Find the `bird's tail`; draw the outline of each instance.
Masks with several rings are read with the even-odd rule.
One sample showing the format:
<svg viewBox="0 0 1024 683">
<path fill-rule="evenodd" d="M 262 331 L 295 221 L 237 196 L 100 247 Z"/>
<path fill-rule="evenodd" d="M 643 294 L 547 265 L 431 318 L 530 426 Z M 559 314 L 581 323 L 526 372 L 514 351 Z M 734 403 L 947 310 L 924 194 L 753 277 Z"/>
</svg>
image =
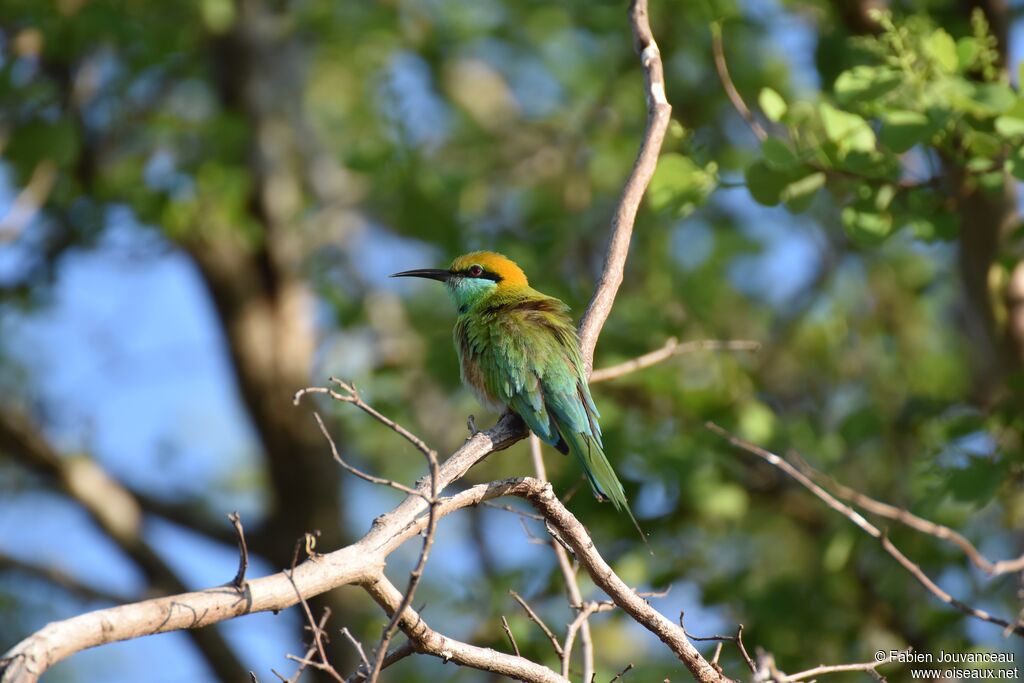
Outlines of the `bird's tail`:
<svg viewBox="0 0 1024 683">
<path fill-rule="evenodd" d="M 572 433 L 572 430 L 562 430 L 562 437 L 571 453 L 576 457 L 587 476 L 595 495 L 599 498 L 611 501 L 617 511 L 625 511 L 646 544 L 646 537 L 632 513 L 627 501 L 623 487 L 607 458 L 601 446 L 593 436 L 578 432 Z"/>
</svg>

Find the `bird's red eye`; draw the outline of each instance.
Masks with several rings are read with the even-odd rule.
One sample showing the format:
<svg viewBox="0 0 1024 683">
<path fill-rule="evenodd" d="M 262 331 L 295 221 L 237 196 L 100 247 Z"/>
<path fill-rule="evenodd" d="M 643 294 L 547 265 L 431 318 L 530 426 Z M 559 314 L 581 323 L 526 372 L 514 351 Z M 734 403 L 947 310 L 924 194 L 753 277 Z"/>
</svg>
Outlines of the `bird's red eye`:
<svg viewBox="0 0 1024 683">
<path fill-rule="evenodd" d="M 484 271 L 482 267 L 478 265 L 473 265 L 468 269 L 468 274 L 473 277 L 478 277 L 482 275 Z"/>
</svg>

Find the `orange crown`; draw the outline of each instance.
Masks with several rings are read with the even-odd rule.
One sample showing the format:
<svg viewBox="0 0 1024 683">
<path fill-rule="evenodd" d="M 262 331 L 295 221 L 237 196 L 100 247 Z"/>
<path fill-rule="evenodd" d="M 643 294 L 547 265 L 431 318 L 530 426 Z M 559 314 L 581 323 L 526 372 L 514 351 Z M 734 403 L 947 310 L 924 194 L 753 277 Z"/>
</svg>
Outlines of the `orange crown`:
<svg viewBox="0 0 1024 683">
<path fill-rule="evenodd" d="M 476 251 L 457 257 L 453 262 L 450 269 L 454 272 L 466 272 L 475 265 L 480 266 L 485 272 L 501 277 L 497 284 L 501 287 L 523 287 L 528 286 L 527 277 L 520 267 L 512 260 L 499 253 L 486 251 Z"/>
</svg>

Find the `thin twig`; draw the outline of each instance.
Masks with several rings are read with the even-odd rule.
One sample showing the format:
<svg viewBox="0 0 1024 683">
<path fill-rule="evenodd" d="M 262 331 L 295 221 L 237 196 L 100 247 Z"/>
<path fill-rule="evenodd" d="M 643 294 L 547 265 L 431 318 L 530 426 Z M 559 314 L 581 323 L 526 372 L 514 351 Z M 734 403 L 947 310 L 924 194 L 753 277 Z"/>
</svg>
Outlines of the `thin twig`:
<svg viewBox="0 0 1024 683">
<path fill-rule="evenodd" d="M 407 641 L 399 647 L 388 652 L 384 659 L 382 666 L 382 670 L 386 669 L 401 660 L 415 653 L 416 651 L 411 641 Z M 366 680 L 367 673 L 369 669 L 369 662 L 364 665 L 360 665 L 356 670 L 346 681 L 346 683 L 361 683 Z"/>
<path fill-rule="evenodd" d="M 393 480 L 369 474 L 346 462 L 341 456 L 334 441 L 317 411 L 312 412 L 322 433 L 328 442 L 334 460 L 350 473 L 359 478 L 374 484 L 389 486 L 407 494 L 421 497 L 429 502 L 429 498 L 424 493 Z M 320 387 L 311 387 L 304 390 L 311 393 Z"/>
<path fill-rule="evenodd" d="M 615 683 L 619 680 L 628 672 L 634 667 L 634 663 L 630 663 L 620 671 L 611 679 L 610 679 L 609 683 Z"/>
<path fill-rule="evenodd" d="M 365 653 L 364 647 L 360 641 L 354 637 L 347 627 L 343 627 L 339 632 L 351 643 L 358 653 L 362 664 L 368 671 L 370 668 L 370 664 Z"/>
<path fill-rule="evenodd" d="M 553 648 L 561 659 L 563 652 L 562 646 L 549 627 L 544 622 L 541 618 L 523 598 L 514 590 L 510 590 L 509 593 L 520 605 L 524 610 L 529 618 L 538 626 L 551 643 Z"/>
<path fill-rule="evenodd" d="M 641 202 L 656 168 L 662 145 L 671 117 L 672 108 L 666 96 L 664 75 L 660 51 L 652 33 L 649 22 L 647 0 L 634 0 L 630 6 L 629 17 L 634 39 L 634 46 L 640 57 L 645 79 L 645 93 L 647 104 L 647 124 L 638 154 L 612 220 L 612 230 L 605 256 L 602 272 L 593 296 L 581 321 L 579 329 L 580 346 L 588 375 L 593 366 L 593 353 L 601 330 L 609 315 L 622 279 L 636 216 Z"/>
<path fill-rule="evenodd" d="M 523 510 L 518 509 L 510 505 L 497 503 L 490 501 L 484 501 L 480 505 L 487 507 L 508 512 L 516 515 L 522 519 L 529 519 L 535 521 L 542 522 L 545 520 L 542 516 Z"/>
<path fill-rule="evenodd" d="M 312 643 L 323 667 L 317 667 L 329 674 L 332 678 L 340 683 L 344 683 L 344 679 L 331 664 L 326 654 L 323 643 L 323 637 L 324 633 L 323 626 L 329 618 L 331 612 L 328 607 L 324 607 L 324 612 L 319 623 L 314 618 L 307 602 L 294 580 L 294 568 L 286 573 L 295 591 L 307 620 L 308 627 L 311 631 L 313 636 Z"/>
<path fill-rule="evenodd" d="M 814 494 L 831 508 L 848 519 L 866 533 L 879 540 L 883 548 L 927 590 L 939 600 L 974 618 L 1002 626 L 1008 631 L 1024 637 L 1024 622 L 1013 623 L 967 604 L 953 597 L 941 588 L 901 551 L 892 543 L 888 536 L 871 523 L 855 510 L 837 499 L 802 472 L 782 457 L 736 436 L 711 421 L 705 426 L 735 446 L 762 459 L 783 471 Z"/>
<path fill-rule="evenodd" d="M 1011 560 L 990 561 L 963 535 L 947 526 L 935 523 L 914 514 L 909 511 L 875 499 L 839 482 L 834 478 L 815 469 L 795 451 L 790 451 L 790 457 L 799 469 L 838 497 L 877 515 L 900 522 L 920 532 L 948 542 L 959 547 L 974 565 L 990 576 L 996 576 L 1007 573 L 1015 573 L 1024 569 L 1024 555 Z"/>
<path fill-rule="evenodd" d="M 783 676 L 778 679 L 776 683 L 794 683 L 802 680 L 814 678 L 821 675 L 836 673 L 861 671 L 868 672 L 873 672 L 879 667 L 889 663 L 898 655 L 909 653 L 913 649 L 909 649 L 901 652 L 892 652 L 880 659 L 861 663 L 834 665 L 823 665 L 797 673 Z"/>
<path fill-rule="evenodd" d="M 508 623 L 507 619 L 502 614 L 501 619 L 502 627 L 511 645 L 516 656 L 520 656 L 520 650 Z"/>
<path fill-rule="evenodd" d="M 730 75 L 724 53 L 721 26 L 718 22 L 713 22 L 711 26 L 712 47 L 716 71 L 729 100 L 757 138 L 762 142 L 768 137 L 767 132 L 754 116 L 735 86 Z"/>
<path fill-rule="evenodd" d="M 401 614 L 400 627 L 418 652 L 422 652 L 441 658 L 444 662 L 453 661 L 459 664 L 497 673 L 517 680 L 530 681 L 534 683 L 570 683 L 556 672 L 527 658 L 499 652 L 493 649 L 474 646 L 434 631 L 414 608 L 408 607 Z M 401 593 L 382 573 L 377 579 L 363 586 L 389 614 L 396 609 L 401 599 Z"/>
<path fill-rule="evenodd" d="M 745 661 L 751 669 L 752 673 L 756 668 L 745 646 L 743 639 L 744 624 L 739 624 L 737 630 L 736 642 Z"/>
<path fill-rule="evenodd" d="M 760 342 L 749 340 L 699 340 L 680 343 L 675 337 L 670 337 L 662 347 L 627 361 L 608 367 L 594 370 L 589 380 L 589 384 L 615 379 L 639 370 L 644 369 L 665 361 L 675 356 L 696 351 L 707 350 L 756 351 L 762 347 Z"/>
<path fill-rule="evenodd" d="M 735 636 L 718 635 L 706 636 L 702 637 L 693 635 L 686 630 L 684 623 L 684 612 L 681 611 L 679 617 L 679 624 L 683 629 L 685 635 L 692 640 L 699 642 L 718 641 L 720 646 L 724 642 L 731 642 L 736 644 L 751 672 L 756 672 L 757 669 L 745 646 L 743 639 L 744 624 L 739 624 Z M 717 663 L 719 652 L 716 650 L 715 656 L 711 663 L 713 664 Z"/>
<path fill-rule="evenodd" d="M 233 580 L 233 584 L 239 590 L 243 590 L 245 583 L 245 578 L 249 563 L 249 557 L 246 539 L 241 521 L 239 511 L 234 511 L 226 516 L 232 524 L 237 535 L 237 539 L 239 548 L 239 561 L 237 573 Z"/>
<path fill-rule="evenodd" d="M 405 609 L 411 605 L 416 590 L 423 574 L 430 551 L 435 539 L 438 519 L 439 496 L 441 488 L 437 453 L 405 428 L 386 417 L 361 400 L 354 386 L 348 385 L 333 377 L 330 379 L 349 392 L 350 402 L 388 426 L 418 448 L 425 457 L 429 468 L 430 488 L 428 519 L 420 554 L 417 564 L 410 573 L 405 593 L 401 602 L 386 625 L 376 649 L 374 659 L 367 676 L 367 683 L 376 683 L 383 666 L 391 639 L 397 630 L 399 621 Z"/>
<path fill-rule="evenodd" d="M 600 604 L 595 602 L 588 602 L 583 605 L 574 619 L 567 628 L 563 649 L 561 657 L 562 663 L 562 675 L 568 678 L 572 650 L 577 633 L 580 629 L 588 624 L 589 617 L 600 609 Z M 589 680 L 590 676 L 585 673 L 583 677 L 584 681 Z"/>
<path fill-rule="evenodd" d="M 311 659 L 318 651 L 318 645 L 314 642 L 312 642 L 306 653 L 301 659 L 288 655 L 285 656 L 300 664 L 290 678 L 286 679 L 272 669 L 273 673 L 286 683 L 297 683 Z M 325 608 L 319 623 L 316 626 L 314 633 L 321 633 L 330 615 L 330 608 Z"/>
</svg>

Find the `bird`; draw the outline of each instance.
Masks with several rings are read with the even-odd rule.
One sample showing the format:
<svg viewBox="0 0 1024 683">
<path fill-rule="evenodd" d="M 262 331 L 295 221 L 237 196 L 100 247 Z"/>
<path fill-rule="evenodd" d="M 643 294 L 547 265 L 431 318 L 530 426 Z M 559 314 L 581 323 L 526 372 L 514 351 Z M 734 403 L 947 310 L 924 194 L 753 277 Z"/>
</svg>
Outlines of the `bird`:
<svg viewBox="0 0 1024 683">
<path fill-rule="evenodd" d="M 539 439 L 564 454 L 571 454 L 579 462 L 597 499 L 610 501 L 616 510 L 626 512 L 639 532 L 644 536 L 631 511 L 623 487 L 605 453 L 597 408 L 591 395 L 576 330 L 566 304 L 531 287 L 523 270 L 512 260 L 494 251 L 475 251 L 455 258 L 448 269 L 417 269 L 394 273 L 391 277 L 425 278 L 442 282 L 459 315 L 452 330 L 461 368 L 461 378 L 483 405 L 498 412 L 506 409 L 516 413 Z"/>
</svg>

